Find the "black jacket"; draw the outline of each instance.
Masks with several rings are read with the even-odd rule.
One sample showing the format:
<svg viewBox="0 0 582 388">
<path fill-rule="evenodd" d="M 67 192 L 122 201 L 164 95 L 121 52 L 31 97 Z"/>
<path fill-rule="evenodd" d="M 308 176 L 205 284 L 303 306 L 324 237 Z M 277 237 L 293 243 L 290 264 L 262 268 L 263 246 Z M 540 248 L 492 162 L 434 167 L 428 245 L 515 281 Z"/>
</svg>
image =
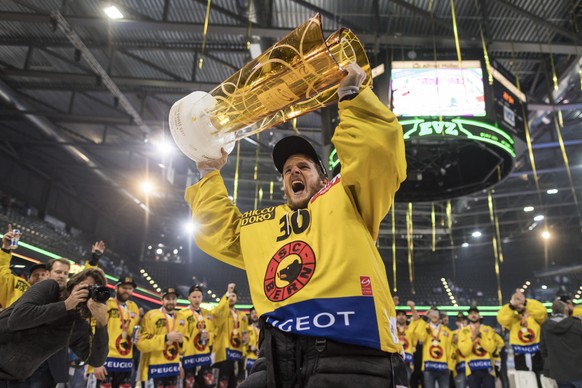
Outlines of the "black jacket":
<svg viewBox="0 0 582 388">
<path fill-rule="evenodd" d="M 570 317 L 556 316 L 545 321 L 541 327 L 541 349 L 542 355 L 546 360 L 546 367 L 549 371 L 549 376 L 559 382 L 565 382 L 578 381 L 582 380 L 582 322 L 578 319 Z"/>
<path fill-rule="evenodd" d="M 60 300 L 58 283 L 51 279 L 40 282 L 29 288 L 16 303 L 0 314 L 0 379 L 15 380 L 27 379 L 43 362 L 63 348 L 70 347 L 78 357 L 95 366 L 103 365 L 108 354 L 108 339 L 107 328 L 96 328 L 94 336 L 87 320 L 81 318 L 76 311 L 66 311 L 64 301 Z"/>
</svg>

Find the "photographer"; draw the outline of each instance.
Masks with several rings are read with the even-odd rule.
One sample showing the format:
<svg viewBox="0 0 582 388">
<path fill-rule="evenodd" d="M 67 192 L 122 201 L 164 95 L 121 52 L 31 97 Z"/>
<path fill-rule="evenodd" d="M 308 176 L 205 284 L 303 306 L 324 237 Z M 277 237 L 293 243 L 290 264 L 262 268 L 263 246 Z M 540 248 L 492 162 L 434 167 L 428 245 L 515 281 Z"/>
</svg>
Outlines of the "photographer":
<svg viewBox="0 0 582 388">
<path fill-rule="evenodd" d="M 70 347 L 76 355 L 86 362 L 96 366 L 103 365 L 108 352 L 107 315 L 107 308 L 102 298 L 107 292 L 94 286 L 104 286 L 106 282 L 103 270 L 91 268 L 74 275 L 68 282 L 65 289 L 61 291 L 57 281 L 50 279 L 35 284 L 14 304 L 0 315 L 0 388 L 21 386 L 21 381 L 30 376 L 43 362 L 63 348 Z M 89 318 L 95 318 L 95 328 L 90 323 Z"/>
</svg>

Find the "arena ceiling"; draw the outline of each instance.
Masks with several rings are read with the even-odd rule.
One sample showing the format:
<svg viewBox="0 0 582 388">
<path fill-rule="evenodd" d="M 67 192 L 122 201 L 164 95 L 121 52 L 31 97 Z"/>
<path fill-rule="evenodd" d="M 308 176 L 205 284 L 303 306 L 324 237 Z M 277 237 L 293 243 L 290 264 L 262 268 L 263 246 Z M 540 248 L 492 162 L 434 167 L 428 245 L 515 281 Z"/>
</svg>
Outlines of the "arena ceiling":
<svg viewBox="0 0 582 388">
<path fill-rule="evenodd" d="M 8 0 L 0 2 L 0 143 L 3 177 L 2 188 L 95 235 L 104 224 L 118 226 L 117 236 L 133 230 L 135 238 L 121 237 L 117 243 L 118 250 L 127 245 L 143 246 L 163 238 L 173 245 L 172 238 L 184 237 L 189 210 L 183 199 L 184 188 L 199 178 L 194 163 L 173 149 L 167 121 L 170 105 L 193 90 L 211 90 L 251 59 L 250 47 L 267 48 L 316 13 L 322 14 L 325 36 L 343 26 L 352 29 L 363 42 L 370 59 L 413 55 L 418 51 L 455 54 L 455 32 L 449 0 L 210 0 Z M 512 172 L 492 190 L 502 245 L 517 241 L 538 241 L 545 227 L 555 239 L 561 234 L 580 239 L 580 209 L 576 202 L 582 197 L 582 108 L 580 72 L 580 1 L 510 0 L 479 0 L 455 2 L 458 42 L 463 53 L 482 52 L 482 31 L 489 57 L 517 77 L 528 100 L 529 124 L 538 183 L 537 187 L 527 146 L 519 149 Z M 455 252 L 466 242 L 491 252 L 495 224 L 491 221 L 486 190 L 451 200 L 451 229 L 448 224 L 446 201 L 413 203 L 413 215 L 415 256 L 430 261 L 435 233 L 437 252 Z M 237 204 L 244 210 L 281 203 L 280 181 L 271 161 L 271 150 L 276 140 L 296 132 L 311 139 L 323 154 L 328 148 L 329 115 L 317 112 L 298 118 L 295 129 L 289 122 L 240 143 Z M 401 256 L 408 252 L 406 214 L 408 205 L 401 203 L 396 206 L 395 244 Z M 382 223 L 379 246 L 389 262 L 393 240 L 391 216 Z M 236 158 L 233 153 L 223 175 L 231 194 L 234 186 Z M 564 123 L 560 130 L 569 164 L 568 173 L 556 130 L 554 114 L 561 110 Z M 111 21 L 102 9 L 115 4 L 125 17 Z M 31 174 L 45 183 L 32 186 L 22 175 Z M 140 187 L 147 178 L 153 186 L 147 197 Z M 204 46 L 204 25 L 208 4 L 211 12 Z M 476 230 L 483 234 L 479 239 L 471 236 Z M 18 166 L 18 178 L 13 176 L 14 166 Z M 106 224 L 87 214 L 97 214 Z M 66 208 L 58 201 L 67 197 Z M 523 212 L 531 204 L 533 212 Z M 545 218 L 534 222 L 536 214 Z M 554 89 L 554 72 L 558 87 Z"/>
</svg>

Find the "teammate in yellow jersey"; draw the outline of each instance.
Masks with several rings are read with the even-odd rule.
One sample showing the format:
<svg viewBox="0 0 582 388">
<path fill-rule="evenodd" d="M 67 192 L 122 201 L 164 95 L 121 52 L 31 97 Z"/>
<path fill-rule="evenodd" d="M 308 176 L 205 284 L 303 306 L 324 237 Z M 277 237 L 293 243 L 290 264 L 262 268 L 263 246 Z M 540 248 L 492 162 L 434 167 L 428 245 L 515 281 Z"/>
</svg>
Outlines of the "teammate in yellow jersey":
<svg viewBox="0 0 582 388">
<path fill-rule="evenodd" d="M 399 341 L 402 346 L 404 354 L 404 358 L 407 374 L 409 380 L 412 373 L 413 367 L 413 355 L 416 349 L 417 340 L 414 334 L 415 325 L 409 327 L 406 312 L 403 310 L 397 310 L 396 314 L 397 324 L 397 333 Z"/>
<path fill-rule="evenodd" d="M 12 225 L 9 223 L 7 232 L 3 234 L 2 245 L 0 253 L 0 309 L 8 308 L 12 304 L 21 297 L 24 292 L 32 285 L 42 280 L 47 279 L 49 274 L 45 264 L 40 263 L 33 265 L 29 271 L 28 281 L 13 274 L 10 268 L 10 264 L 12 257 L 12 251 L 18 246 L 12 246 L 11 241 L 14 236 Z"/>
<path fill-rule="evenodd" d="M 179 353 L 185 336 L 178 331 L 175 310 L 178 294 L 174 288 L 168 288 L 162 294 L 162 308 L 151 310 L 146 313 L 141 322 L 141 336 L 137 342 L 137 346 L 141 353 L 139 369 L 139 380 L 143 382 L 151 382 L 155 388 L 175 388 L 178 383 L 180 372 L 180 364 Z"/>
<path fill-rule="evenodd" d="M 203 309 L 201 305 L 203 298 L 203 290 L 201 286 L 195 285 L 189 289 L 188 299 L 191 304 L 186 308 L 177 312 L 178 330 L 184 334 L 184 342 L 182 348 L 182 364 L 184 372 L 183 383 L 183 388 L 211 388 L 216 386 L 216 380 L 212 366 L 212 358 L 211 354 L 214 340 L 215 323 L 216 317 L 226 316 L 228 312 L 228 299 L 230 295 L 234 290 L 236 284 L 232 283 L 227 286 L 227 292 L 216 307 L 211 310 Z"/>
<path fill-rule="evenodd" d="M 383 261 L 376 247 L 380 224 L 392 205 L 395 193 L 406 176 L 406 164 L 402 129 L 396 118 L 368 87 L 361 87 L 367 74 L 355 63 L 345 67 L 347 75 L 338 86 L 340 120 L 332 139 L 341 163 L 341 173 L 329 181 L 325 167 L 311 144 L 299 136 L 285 137 L 274 146 L 273 161 L 281 176 L 287 204 L 242 212 L 230 200 L 219 170 L 227 163 L 227 153 L 223 150 L 222 158 L 196 163 L 202 179 L 186 190 L 186 199 L 192 210 L 192 218 L 199 228 L 194 237 L 199 247 L 209 255 L 246 271 L 253 303 L 263 323 L 261 354 L 244 386 L 259 387 L 292 384 L 311 386 L 379 386 L 406 385 L 406 373 L 396 332 L 396 315 Z"/>
<path fill-rule="evenodd" d="M 454 381 L 456 388 L 466 388 L 466 372 L 465 357 L 460 350 L 458 346 L 459 337 L 459 333 L 463 328 L 467 326 L 467 319 L 463 313 L 459 312 L 457 315 L 455 323 L 457 328 L 453 333 L 452 347 L 451 352 L 451 363 L 453 371 Z"/>
<path fill-rule="evenodd" d="M 246 334 L 243 338 L 243 343 L 246 346 L 245 350 L 245 369 L 248 376 L 252 368 L 258 357 L 259 351 L 259 336 L 260 332 L 259 325 L 259 318 L 255 308 L 251 307 L 249 311 L 249 321 Z"/>
<path fill-rule="evenodd" d="M 222 309 L 214 315 L 215 337 L 213 350 L 215 361 L 213 368 L 217 368 L 219 372 L 219 377 L 218 386 L 221 388 L 235 388 L 244 378 L 244 358 L 245 346 L 243 342 L 243 335 L 248 329 L 248 317 L 237 309 L 236 310 L 237 294 L 234 288 L 227 293 L 228 309 Z"/>
<path fill-rule="evenodd" d="M 133 336 L 135 326 L 139 323 L 140 318 L 139 309 L 136 303 L 130 300 L 136 285 L 132 277 L 126 276 L 121 276 L 116 283 L 116 293 L 114 298 L 110 298 L 107 302 L 107 323 L 109 339 L 109 350 L 107 359 L 104 366 L 93 369 L 97 387 L 124 388 L 130 388 L 131 384 L 131 373 L 133 366 L 133 343 L 139 340 L 139 331 Z"/>
<path fill-rule="evenodd" d="M 536 375 L 538 388 L 542 388 L 541 379 L 541 374 L 543 371 L 543 360 L 540 351 L 540 331 L 541 325 L 547 317 L 547 312 L 545 306 L 537 300 L 526 298 L 523 292 L 518 289 L 512 296 L 510 302 L 502 307 L 498 312 L 497 317 L 498 322 L 510 332 L 510 344 L 513 348 L 515 367 L 516 371 L 533 371 Z"/>
<path fill-rule="evenodd" d="M 458 337 L 458 348 L 465 357 L 467 380 L 470 388 L 494 388 L 495 384 L 495 373 L 492 359 L 493 355 L 497 348 L 497 343 L 494 337 L 495 333 L 491 327 L 481 324 L 481 317 L 477 307 L 471 307 L 468 311 L 468 315 L 469 325 L 459 330 Z"/>
<path fill-rule="evenodd" d="M 412 313 L 412 318 L 416 325 L 414 333 L 417 339 L 423 343 L 423 366 L 424 388 L 435 388 L 437 381 L 439 387 L 448 387 L 450 381 L 449 360 L 450 362 L 453 335 L 450 329 L 442 324 L 439 311 L 435 309 L 431 309 L 426 312 L 429 322 L 427 323 L 422 319 L 416 309 L 414 301 L 407 301 Z"/>
</svg>

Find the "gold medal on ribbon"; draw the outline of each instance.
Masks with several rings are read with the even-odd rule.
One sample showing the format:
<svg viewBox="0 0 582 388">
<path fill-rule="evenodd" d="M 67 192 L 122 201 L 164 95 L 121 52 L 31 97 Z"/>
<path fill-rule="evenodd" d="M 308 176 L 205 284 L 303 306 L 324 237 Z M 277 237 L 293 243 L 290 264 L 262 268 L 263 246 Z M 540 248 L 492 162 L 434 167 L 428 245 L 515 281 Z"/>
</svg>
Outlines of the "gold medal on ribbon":
<svg viewBox="0 0 582 388">
<path fill-rule="evenodd" d="M 432 343 L 434 347 L 435 346 L 438 346 L 439 345 L 439 341 L 435 340 L 434 339 Z"/>
<path fill-rule="evenodd" d="M 522 327 L 521 330 L 521 332 L 526 333 L 527 332 L 527 328 L 526 327 Z"/>
<path fill-rule="evenodd" d="M 239 329 L 235 328 L 233 330 L 233 335 L 237 336 L 238 334 L 238 330 Z"/>
<path fill-rule="evenodd" d="M 123 330 L 121 335 L 124 340 L 127 339 L 128 334 L 127 331 Z"/>
</svg>

